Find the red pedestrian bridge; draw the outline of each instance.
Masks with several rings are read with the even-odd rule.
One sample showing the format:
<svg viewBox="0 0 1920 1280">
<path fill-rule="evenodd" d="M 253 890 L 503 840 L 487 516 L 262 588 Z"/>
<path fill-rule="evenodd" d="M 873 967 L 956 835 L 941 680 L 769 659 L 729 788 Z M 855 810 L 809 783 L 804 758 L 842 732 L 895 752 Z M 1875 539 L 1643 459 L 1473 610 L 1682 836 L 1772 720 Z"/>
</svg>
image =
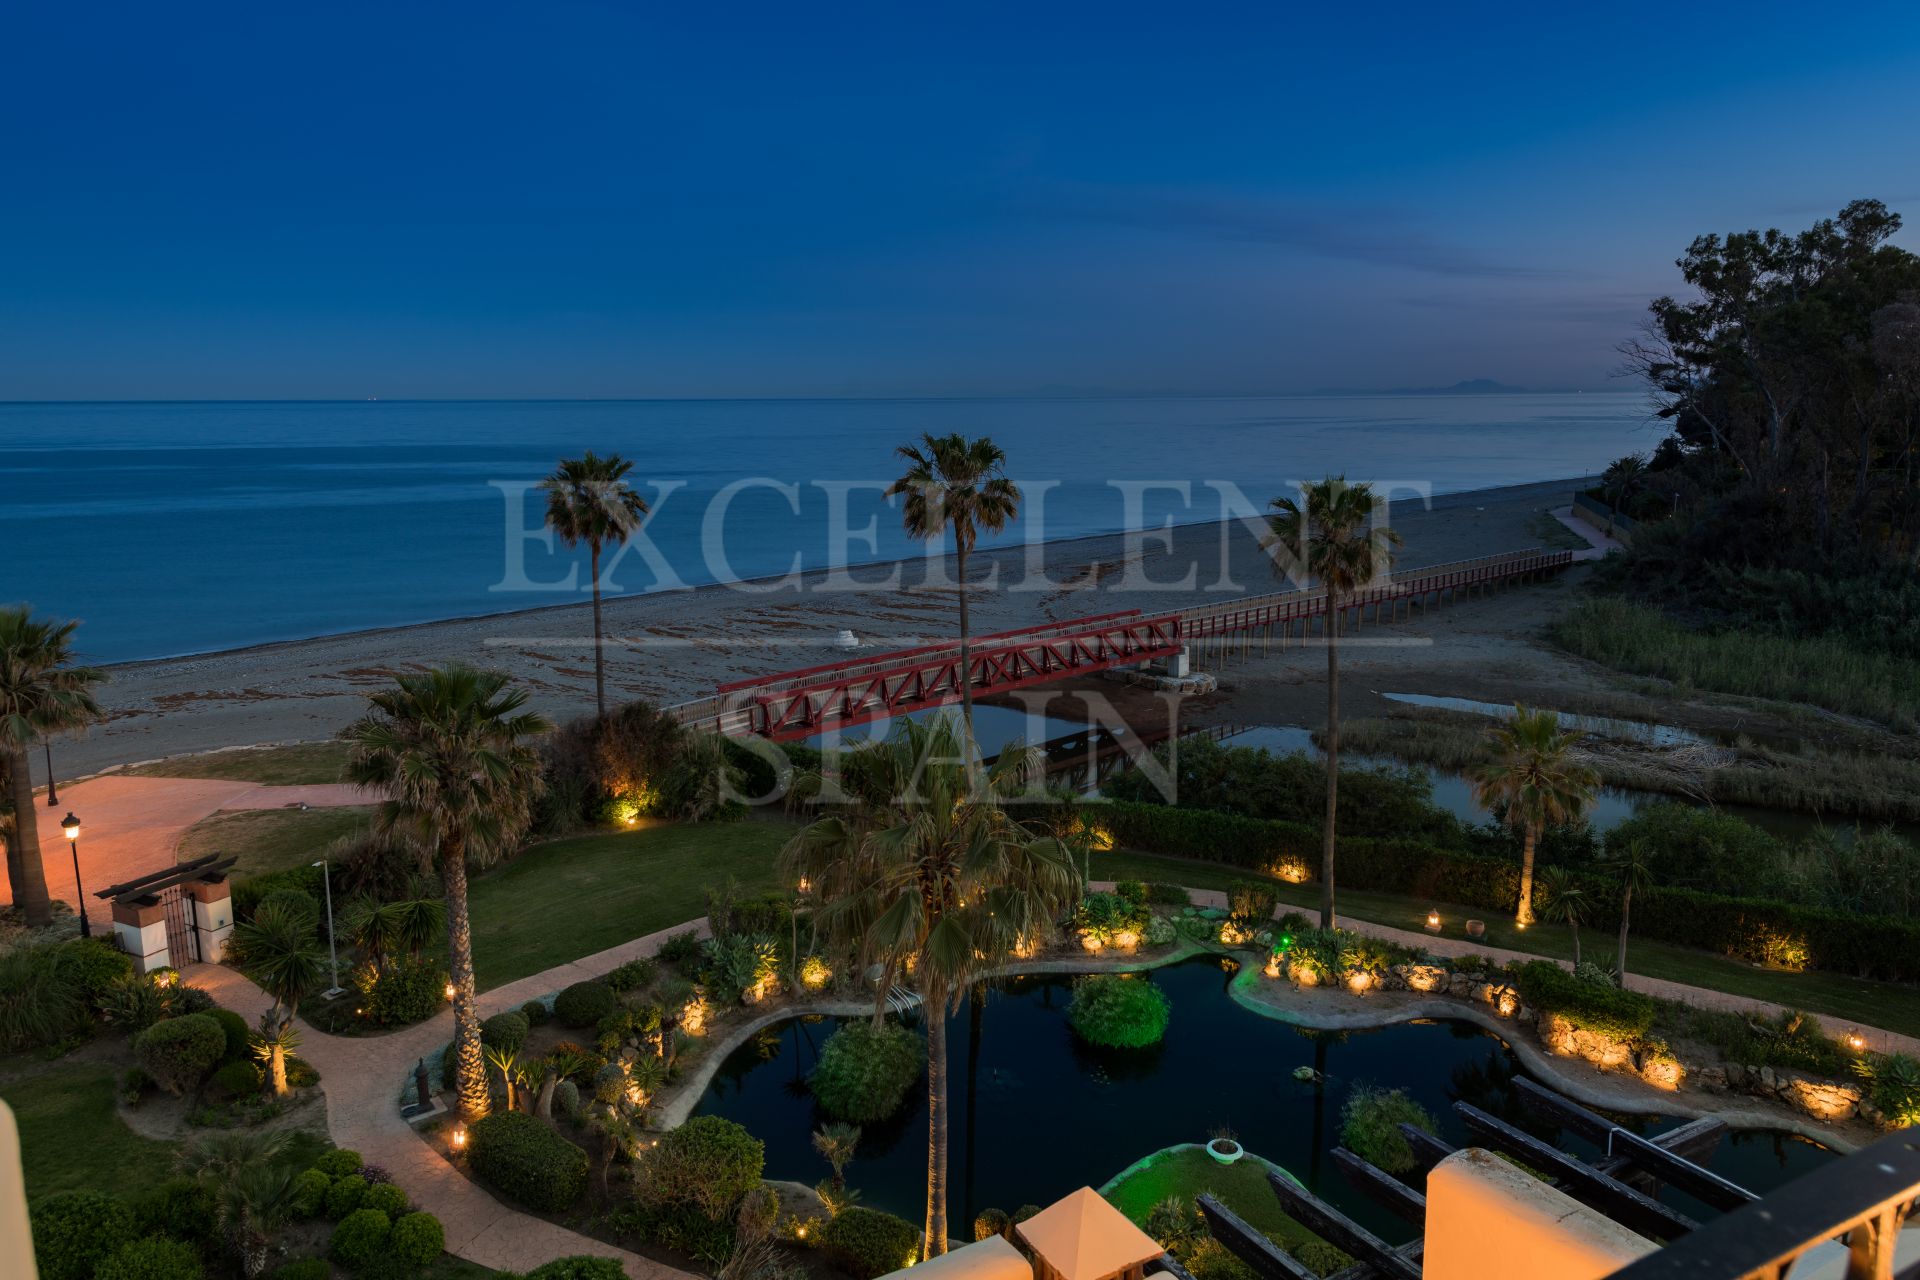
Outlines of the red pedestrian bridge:
<svg viewBox="0 0 1920 1280">
<path fill-rule="evenodd" d="M 1184 655 L 1220 661 L 1278 644 L 1306 643 L 1316 630 L 1324 635 L 1328 620 L 1327 596 L 1323 588 L 1309 588 L 1152 615 L 1126 610 L 974 637 L 966 661 L 976 699 L 1105 670 L 1139 666 Z M 755 735 L 784 742 L 960 701 L 962 656 L 956 639 L 731 682 L 718 686 L 714 694 L 670 709 L 678 720 L 733 736 Z M 1373 621 L 1393 621 L 1421 609 L 1554 573 L 1572 564 L 1572 552 L 1534 549 L 1406 571 L 1340 599 L 1341 631 Z"/>
</svg>

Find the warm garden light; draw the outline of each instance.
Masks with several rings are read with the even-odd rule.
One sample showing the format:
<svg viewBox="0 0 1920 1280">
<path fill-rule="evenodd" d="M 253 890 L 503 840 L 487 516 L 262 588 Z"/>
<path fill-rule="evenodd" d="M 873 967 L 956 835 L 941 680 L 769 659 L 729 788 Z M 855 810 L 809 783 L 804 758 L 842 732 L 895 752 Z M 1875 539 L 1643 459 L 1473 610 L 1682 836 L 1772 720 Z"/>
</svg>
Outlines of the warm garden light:
<svg viewBox="0 0 1920 1280">
<path fill-rule="evenodd" d="M 81 827 L 80 820 L 70 811 L 62 821 L 61 826 L 65 838 L 71 842 L 77 840 Z"/>
<path fill-rule="evenodd" d="M 464 1149 L 467 1141 L 467 1132 L 464 1127 L 454 1129 L 451 1135 L 451 1144 L 457 1150 Z"/>
<path fill-rule="evenodd" d="M 1426 918 L 1426 929 L 1430 932 L 1439 932 L 1442 924 L 1441 917 L 1437 910 L 1430 910 Z"/>
<path fill-rule="evenodd" d="M 447 1000 L 451 1000 L 455 997 L 456 991 L 454 984 L 448 981 L 444 988 L 444 996 Z"/>
<path fill-rule="evenodd" d="M 1858 1052 L 1866 1048 L 1866 1038 L 1856 1030 L 1850 1029 L 1846 1035 L 1845 1041 L 1849 1049 Z"/>
</svg>

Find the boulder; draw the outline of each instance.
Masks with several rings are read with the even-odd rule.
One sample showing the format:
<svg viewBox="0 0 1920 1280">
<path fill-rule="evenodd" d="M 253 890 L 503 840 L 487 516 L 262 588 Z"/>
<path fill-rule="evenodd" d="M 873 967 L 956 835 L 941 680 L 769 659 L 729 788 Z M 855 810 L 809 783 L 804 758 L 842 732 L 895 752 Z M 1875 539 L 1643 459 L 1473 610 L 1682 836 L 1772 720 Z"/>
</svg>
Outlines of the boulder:
<svg viewBox="0 0 1920 1280">
<path fill-rule="evenodd" d="M 1789 1076 L 1782 1074 L 1783 1095 L 1792 1105 L 1813 1118 L 1826 1122 L 1835 1122 L 1849 1119 L 1858 1112 L 1862 1098 L 1861 1091 L 1853 1086 L 1795 1075 Z"/>
</svg>

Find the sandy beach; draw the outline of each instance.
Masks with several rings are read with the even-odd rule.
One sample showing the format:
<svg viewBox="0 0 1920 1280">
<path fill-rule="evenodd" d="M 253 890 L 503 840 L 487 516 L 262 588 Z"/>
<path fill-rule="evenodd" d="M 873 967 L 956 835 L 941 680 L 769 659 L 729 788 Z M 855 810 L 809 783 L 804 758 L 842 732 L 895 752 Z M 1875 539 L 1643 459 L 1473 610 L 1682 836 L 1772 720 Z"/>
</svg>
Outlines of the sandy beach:
<svg viewBox="0 0 1920 1280">
<path fill-rule="evenodd" d="M 532 690 L 534 707 L 559 720 L 592 711 L 591 608 L 583 604 L 295 641 L 195 656 L 116 665 L 101 698 L 109 717 L 81 739 L 56 743 L 55 768 L 64 779 L 147 759 L 237 745 L 324 739 L 362 712 L 365 696 L 401 672 L 455 659 L 506 670 Z M 921 559 L 854 569 L 836 581 L 819 572 L 785 583 L 760 582 L 612 599 L 606 602 L 609 698 L 672 702 L 702 695 L 727 680 L 832 661 L 836 632 L 851 628 L 864 644 L 885 649 L 948 638 L 958 625 L 951 563 Z M 1251 531 L 1239 523 L 1206 523 L 1155 534 L 1089 537 L 977 554 L 969 570 L 975 634 L 1121 609 L 1159 612 L 1279 589 Z M 1566 504 L 1577 483 L 1572 479 L 1395 503 L 1390 520 L 1405 540 L 1397 564 L 1412 568 L 1538 545 L 1549 510 Z M 1284 668 L 1270 674 L 1284 688 Z"/>
</svg>

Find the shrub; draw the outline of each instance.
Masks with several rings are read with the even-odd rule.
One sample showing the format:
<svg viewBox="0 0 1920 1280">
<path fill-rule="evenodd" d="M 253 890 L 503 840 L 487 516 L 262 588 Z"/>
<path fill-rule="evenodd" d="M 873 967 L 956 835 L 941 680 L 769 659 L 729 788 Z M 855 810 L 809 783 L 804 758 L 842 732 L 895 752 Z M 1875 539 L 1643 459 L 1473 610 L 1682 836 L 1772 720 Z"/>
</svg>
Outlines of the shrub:
<svg viewBox="0 0 1920 1280">
<path fill-rule="evenodd" d="M 620 1263 L 612 1259 L 586 1255 L 574 1255 L 553 1260 L 538 1267 L 527 1273 L 525 1280 L 625 1280 L 625 1273 Z"/>
<path fill-rule="evenodd" d="M 1244 930 L 1250 933 L 1268 927 L 1271 923 L 1278 900 L 1276 888 L 1271 882 L 1260 880 L 1237 880 L 1228 885 L 1229 917 Z"/>
<path fill-rule="evenodd" d="M 699 964 L 704 957 L 703 942 L 695 930 L 689 929 L 668 936 L 661 943 L 656 953 L 657 958 L 660 962 L 672 965 L 685 971 L 689 966 Z"/>
<path fill-rule="evenodd" d="M 336 1221 L 341 1221 L 360 1208 L 369 1188 L 369 1184 L 363 1176 L 355 1172 L 336 1179 L 330 1186 L 326 1194 L 325 1212 L 327 1217 Z"/>
<path fill-rule="evenodd" d="M 369 1183 L 357 1207 L 374 1209 L 387 1214 L 390 1219 L 397 1219 L 407 1211 L 408 1203 L 405 1192 L 394 1183 Z"/>
<path fill-rule="evenodd" d="M 432 958 L 401 956 L 390 960 L 381 968 L 366 966 L 355 973 L 354 981 L 367 1021 L 376 1026 L 412 1025 L 433 1016 L 444 1006 L 448 978 L 444 965 Z"/>
<path fill-rule="evenodd" d="M 1520 967 L 1515 982 L 1526 1004 L 1561 1017 L 1575 1028 L 1618 1041 L 1632 1042 L 1644 1037 L 1652 1024 L 1655 1008 L 1652 998 L 1615 987 L 1583 982 L 1550 961 L 1529 961 Z"/>
<path fill-rule="evenodd" d="M 433 1263 L 444 1250 L 444 1232 L 440 1220 L 431 1213 L 415 1212 L 398 1217 L 393 1223 L 387 1243 L 388 1251 L 404 1263 L 417 1268 L 423 1268 Z"/>
<path fill-rule="evenodd" d="M 925 1067 L 925 1046 L 920 1036 L 903 1027 L 889 1022 L 876 1030 L 868 1020 L 858 1019 L 843 1023 L 824 1044 L 809 1083 L 823 1111 L 837 1119 L 866 1124 L 891 1116 L 898 1110 Z"/>
<path fill-rule="evenodd" d="M 1142 933 L 1143 939 L 1147 945 L 1154 946 L 1168 945 L 1177 939 L 1177 927 L 1171 920 L 1163 916 L 1154 916 L 1149 918 Z"/>
<path fill-rule="evenodd" d="M 1299 1262 L 1317 1275 L 1325 1277 L 1352 1265 L 1353 1258 L 1337 1247 L 1323 1240 L 1307 1240 L 1288 1250 Z"/>
<path fill-rule="evenodd" d="M 973 1238 L 975 1242 L 984 1241 L 994 1236 L 1006 1236 L 1011 1229 L 1011 1219 L 1006 1212 L 997 1208 L 988 1208 L 980 1213 L 975 1219 L 973 1225 Z"/>
<path fill-rule="evenodd" d="M 204 1270 L 198 1252 L 188 1244 L 158 1236 L 152 1236 L 125 1245 L 102 1263 L 94 1273 L 95 1280 L 201 1280 Z"/>
<path fill-rule="evenodd" d="M 907 1266 L 916 1257 L 919 1240 L 919 1229 L 897 1216 L 877 1210 L 856 1205 L 845 1209 L 828 1221 L 821 1233 L 821 1248 L 835 1264 L 856 1280 L 869 1280 Z"/>
<path fill-rule="evenodd" d="M 328 1194 L 333 1181 L 328 1174 L 317 1168 L 304 1170 L 293 1179 L 289 1200 L 290 1211 L 296 1216 L 302 1218 L 319 1217 L 325 1212 Z"/>
<path fill-rule="evenodd" d="M 235 881 L 232 885 L 232 907 L 237 920 L 250 920 L 261 902 L 270 894 L 282 889 L 297 889 L 306 895 L 310 901 L 317 902 L 323 891 L 323 869 L 303 864 L 292 868 Z"/>
<path fill-rule="evenodd" d="M 311 1167 L 331 1177 L 339 1177 L 358 1172 L 364 1166 L 364 1160 L 358 1152 L 351 1149 L 337 1148 L 325 1152 L 315 1159 Z"/>
<path fill-rule="evenodd" d="M 1432 1115 L 1402 1089 L 1385 1090 L 1362 1085 L 1351 1094 L 1343 1110 L 1342 1145 L 1385 1172 L 1396 1174 L 1411 1171 L 1417 1163 L 1411 1148 L 1398 1126 L 1403 1122 L 1430 1134 L 1438 1133 Z"/>
<path fill-rule="evenodd" d="M 484 1019 L 481 1025 L 481 1041 L 484 1046 L 516 1051 L 522 1047 L 530 1031 L 530 1023 L 524 1014 L 517 1011 L 509 1011 Z"/>
<path fill-rule="evenodd" d="M 132 957 L 104 939 L 83 939 L 70 939 L 54 947 L 54 962 L 64 975 L 76 985 L 82 998 L 97 1010 L 110 988 L 133 973 Z"/>
<path fill-rule="evenodd" d="M 141 1032 L 163 1020 L 167 1015 L 167 1002 L 165 994 L 150 976 L 128 974 L 112 985 L 100 996 L 99 1007 L 109 1023 L 132 1034 Z"/>
<path fill-rule="evenodd" d="M 94 1191 L 75 1191 L 55 1194 L 34 1204 L 31 1214 L 31 1232 L 41 1280 L 89 1280 L 98 1264 L 134 1238 L 134 1217 L 126 1205 L 114 1198 Z"/>
<path fill-rule="evenodd" d="M 530 1028 L 545 1025 L 552 1020 L 552 1012 L 543 1000 L 535 999 L 527 1002 L 520 1007 L 519 1013 L 527 1019 Z"/>
<path fill-rule="evenodd" d="M 556 1086 L 553 1100 L 555 1108 L 559 1114 L 570 1117 L 576 1116 L 580 1111 L 581 1099 L 579 1086 L 572 1079 L 563 1079 Z"/>
<path fill-rule="evenodd" d="M 133 1047 L 142 1068 L 161 1086 L 176 1096 L 183 1096 L 192 1090 L 222 1058 L 226 1045 L 226 1036 L 221 1024 L 209 1015 L 201 1013 L 166 1020 L 144 1030 L 134 1039 Z"/>
<path fill-rule="evenodd" d="M 328 1252 L 334 1259 L 350 1269 L 356 1269 L 372 1261 L 385 1251 L 391 1231 L 391 1222 L 386 1214 L 370 1209 L 358 1209 L 346 1215 L 335 1228 L 329 1241 Z"/>
<path fill-rule="evenodd" d="M 331 1280 L 332 1270 L 329 1264 L 322 1258 L 302 1258 L 285 1263 L 273 1273 L 273 1280 Z"/>
<path fill-rule="evenodd" d="M 700 1116 L 689 1120 L 644 1150 L 642 1196 L 652 1205 L 692 1207 L 712 1222 L 730 1221 L 741 1200 L 760 1183 L 764 1167 L 764 1144 L 736 1123 L 714 1116 Z"/>
<path fill-rule="evenodd" d="M 315 895 L 302 888 L 289 886 L 273 889 L 262 896 L 252 911 L 256 914 L 263 909 L 281 911 L 305 922 L 307 933 L 317 933 L 321 917 L 321 906 Z"/>
<path fill-rule="evenodd" d="M 1157 1043 L 1163 1036 L 1170 1018 L 1170 1004 L 1164 993 L 1147 978 L 1104 973 L 1077 983 L 1068 1012 L 1069 1023 L 1078 1036 L 1092 1044 L 1116 1048 L 1139 1048 Z"/>
<path fill-rule="evenodd" d="M 561 991 L 554 1001 L 554 1015 L 562 1026 L 572 1029 L 591 1027 L 613 1011 L 616 1003 L 612 989 L 604 982 L 590 981 L 573 984 Z"/>
<path fill-rule="evenodd" d="M 82 987 L 74 974 L 65 970 L 56 960 L 57 947 L 25 947 L 0 956 L 0 1052 L 10 1052 L 55 1044 L 78 1032 L 87 1023 L 87 1003 Z"/>
<path fill-rule="evenodd" d="M 159 1234 L 198 1245 L 213 1240 L 216 1227 L 213 1193 L 196 1179 L 176 1176 L 153 1187 L 138 1199 L 133 1206 L 137 1234 L 143 1235 Z"/>
<path fill-rule="evenodd" d="M 227 1062 L 251 1060 L 251 1040 L 252 1030 L 240 1014 L 226 1008 L 215 1008 L 207 1011 L 207 1015 L 220 1024 L 226 1039 L 223 1060 Z"/>
<path fill-rule="evenodd" d="M 557 1212 L 571 1207 L 585 1190 L 588 1171 L 587 1154 L 535 1116 L 522 1112 L 497 1112 L 475 1123 L 470 1130 L 469 1161 L 475 1175 L 505 1196 L 538 1211 Z"/>
<path fill-rule="evenodd" d="M 253 1061 L 227 1061 L 214 1072 L 209 1082 L 212 1088 L 230 1097 L 238 1098 L 252 1095 L 260 1091 L 263 1081 L 262 1071 Z"/>
<path fill-rule="evenodd" d="M 1147 885 L 1147 902 L 1158 905 L 1187 906 L 1192 902 L 1190 890 L 1182 886 L 1158 882 Z"/>
<path fill-rule="evenodd" d="M 1886 1055 L 1874 1054 L 1855 1063 L 1855 1071 L 1868 1085 L 1868 1092 L 1873 1105 L 1883 1113 L 1889 1123 L 1902 1128 L 1920 1124 L 1920 1062 L 1905 1054 L 1895 1053 Z"/>
</svg>

